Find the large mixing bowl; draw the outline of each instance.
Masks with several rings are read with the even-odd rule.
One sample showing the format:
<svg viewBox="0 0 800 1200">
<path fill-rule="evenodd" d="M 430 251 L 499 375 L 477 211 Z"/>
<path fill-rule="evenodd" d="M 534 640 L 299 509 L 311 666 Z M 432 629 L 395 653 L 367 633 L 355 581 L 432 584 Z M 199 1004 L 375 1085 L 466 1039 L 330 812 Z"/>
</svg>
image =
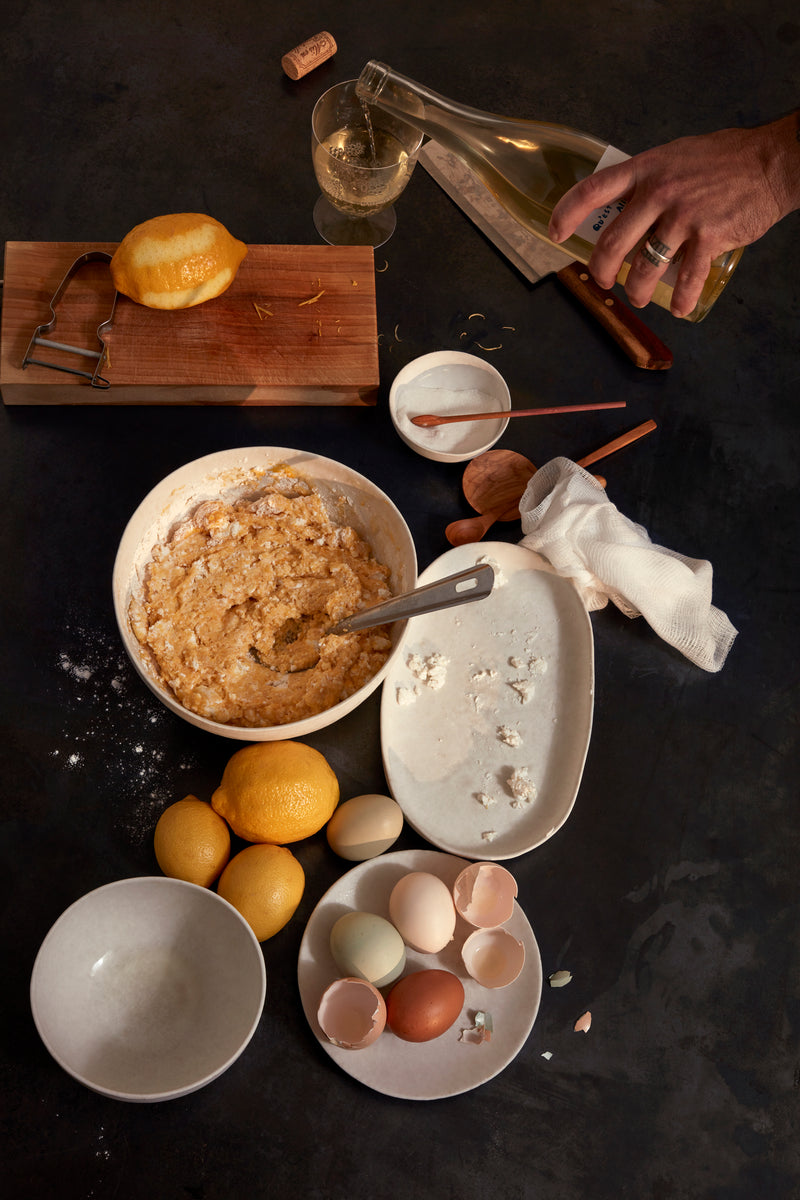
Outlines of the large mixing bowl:
<svg viewBox="0 0 800 1200">
<path fill-rule="evenodd" d="M 218 452 L 186 464 L 167 476 L 146 496 L 132 516 L 122 536 L 113 571 L 113 598 L 116 617 L 125 649 L 141 678 L 166 707 L 192 724 L 217 735 L 250 742 L 299 738 L 332 724 L 361 704 L 379 685 L 399 652 L 407 622 L 395 622 L 391 630 L 393 648 L 384 667 L 352 695 L 318 714 L 283 724 L 258 727 L 227 725 L 201 716 L 184 707 L 158 674 L 157 668 L 131 629 L 129 610 L 131 598 L 140 591 L 153 548 L 165 541 L 173 527 L 203 501 L 222 498 L 229 501 L 257 492 L 265 471 L 284 463 L 314 487 L 322 498 L 333 522 L 351 527 L 369 543 L 375 557 L 390 568 L 390 586 L 394 595 L 415 587 L 417 566 L 413 539 L 404 518 L 389 498 L 368 479 L 338 461 L 290 448 L 252 447 Z"/>
</svg>

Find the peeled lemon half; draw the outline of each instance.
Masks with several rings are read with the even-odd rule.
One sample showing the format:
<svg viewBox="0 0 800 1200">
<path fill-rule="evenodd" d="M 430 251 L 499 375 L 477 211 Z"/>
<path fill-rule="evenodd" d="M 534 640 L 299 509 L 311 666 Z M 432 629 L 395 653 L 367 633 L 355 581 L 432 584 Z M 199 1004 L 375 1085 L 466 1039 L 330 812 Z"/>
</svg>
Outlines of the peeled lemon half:
<svg viewBox="0 0 800 1200">
<path fill-rule="evenodd" d="M 158 216 L 134 227 L 125 237 L 112 257 L 110 268 L 115 289 L 135 301 L 152 309 L 181 309 L 191 307 L 219 296 L 230 286 L 247 251 L 245 244 L 234 238 L 220 222 L 204 214 L 181 213 Z"/>
</svg>

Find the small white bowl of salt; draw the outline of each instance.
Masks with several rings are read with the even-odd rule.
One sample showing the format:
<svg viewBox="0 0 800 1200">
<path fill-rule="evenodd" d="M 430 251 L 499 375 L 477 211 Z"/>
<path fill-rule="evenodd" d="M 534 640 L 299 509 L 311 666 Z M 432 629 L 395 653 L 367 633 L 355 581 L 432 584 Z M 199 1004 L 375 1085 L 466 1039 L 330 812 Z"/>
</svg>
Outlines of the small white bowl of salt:
<svg viewBox="0 0 800 1200">
<path fill-rule="evenodd" d="M 440 351 L 424 355 L 408 363 L 397 375 L 391 387 L 389 399 L 390 414 L 398 435 L 414 451 L 431 460 L 448 463 L 469 460 L 491 448 L 505 432 L 511 407 L 510 393 L 506 382 L 494 367 L 472 354 L 456 351 Z M 495 411 L 499 414 L 497 418 L 421 427 L 412 422 L 413 417 L 428 414 L 444 416 Z"/>
</svg>

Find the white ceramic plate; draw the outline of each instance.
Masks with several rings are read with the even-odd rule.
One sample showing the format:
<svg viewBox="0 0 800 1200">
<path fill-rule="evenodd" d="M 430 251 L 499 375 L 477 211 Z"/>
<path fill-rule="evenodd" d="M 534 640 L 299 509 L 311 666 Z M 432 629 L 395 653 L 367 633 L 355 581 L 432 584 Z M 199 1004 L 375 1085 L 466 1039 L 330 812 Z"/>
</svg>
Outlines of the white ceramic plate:
<svg viewBox="0 0 800 1200">
<path fill-rule="evenodd" d="M 501 860 L 527 852 L 551 837 L 567 818 L 573 806 L 582 775 L 592 727 L 594 663 L 591 621 L 571 583 L 543 568 L 543 559 L 518 545 L 497 542 L 468 545 L 446 552 L 420 575 L 420 585 L 486 560 L 495 566 L 496 580 L 492 594 L 484 600 L 411 619 L 401 655 L 397 655 L 385 677 L 381 703 L 381 733 L 384 768 L 391 791 L 410 825 L 436 847 L 473 859 Z M 413 654 L 425 669 L 433 667 L 435 654 L 444 656 L 444 683 L 438 688 L 419 680 L 407 663 Z M 537 792 L 530 801 L 512 794 L 513 771 L 524 772 L 519 790 L 527 791 L 526 778 Z"/>
<path fill-rule="evenodd" d="M 460 947 L 471 928 L 459 916 L 453 941 L 438 955 L 424 955 L 408 949 L 406 971 L 441 967 L 459 976 L 465 988 L 465 1004 L 460 1018 L 439 1038 L 423 1043 L 406 1043 L 387 1030 L 371 1046 L 361 1050 L 348 1050 L 332 1045 L 321 1032 L 316 1014 L 323 991 L 340 974 L 330 953 L 329 940 L 332 924 L 348 910 L 368 911 L 389 919 L 388 902 L 393 885 L 408 871 L 423 870 L 438 875 L 450 888 L 467 862 L 437 851 L 416 850 L 386 854 L 360 864 L 341 877 L 320 900 L 306 927 L 299 954 L 298 983 L 306 1018 L 322 1047 L 345 1072 L 376 1091 L 399 1098 L 419 1100 L 437 1099 L 471 1090 L 497 1075 L 519 1052 L 528 1037 L 538 1011 L 542 988 L 541 956 L 532 930 L 518 903 L 506 927 L 525 945 L 526 959 L 521 975 L 504 989 L 484 989 L 467 975 L 460 958 Z M 491 1041 L 480 1044 L 459 1041 L 462 1029 L 472 1026 L 476 1010 L 491 1013 L 494 1029 Z"/>
</svg>

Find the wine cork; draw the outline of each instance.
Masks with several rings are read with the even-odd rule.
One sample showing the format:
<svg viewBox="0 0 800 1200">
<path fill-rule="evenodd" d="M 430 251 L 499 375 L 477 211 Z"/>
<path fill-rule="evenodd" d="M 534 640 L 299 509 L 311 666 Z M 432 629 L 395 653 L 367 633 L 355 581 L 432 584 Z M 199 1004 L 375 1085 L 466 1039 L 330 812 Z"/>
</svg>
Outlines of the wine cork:
<svg viewBox="0 0 800 1200">
<path fill-rule="evenodd" d="M 293 80 L 298 80 L 334 55 L 337 50 L 336 41 L 330 33 L 323 31 L 306 40 L 283 56 L 281 62 L 284 72 Z"/>
</svg>

